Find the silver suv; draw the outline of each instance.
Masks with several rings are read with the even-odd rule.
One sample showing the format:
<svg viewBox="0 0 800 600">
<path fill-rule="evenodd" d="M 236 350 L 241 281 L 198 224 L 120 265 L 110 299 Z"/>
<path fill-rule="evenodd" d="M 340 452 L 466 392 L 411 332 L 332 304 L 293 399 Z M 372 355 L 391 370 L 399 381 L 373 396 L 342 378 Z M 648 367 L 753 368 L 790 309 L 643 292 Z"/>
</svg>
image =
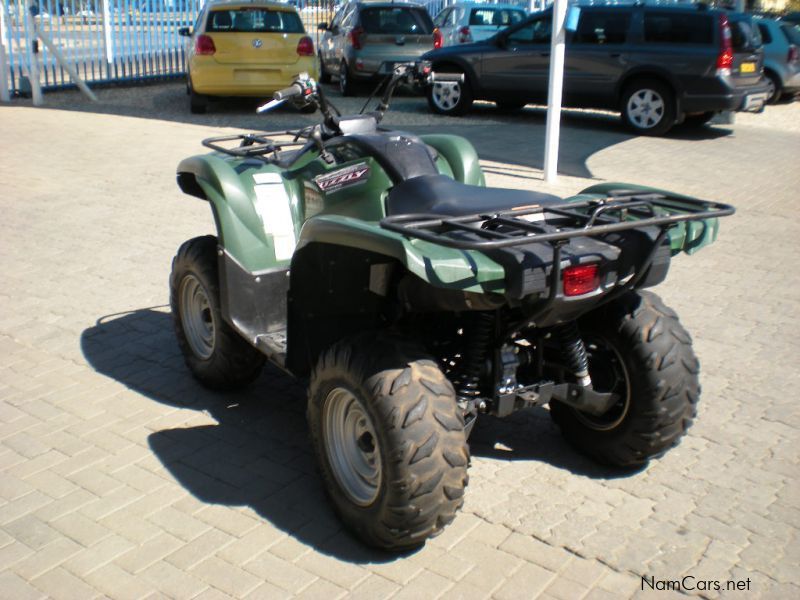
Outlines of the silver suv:
<svg viewBox="0 0 800 600">
<path fill-rule="evenodd" d="M 441 34 L 435 33 L 432 20 L 424 6 L 411 3 L 370 2 L 357 1 L 345 4 L 337 11 L 331 23 L 321 23 L 318 28 L 323 31 L 319 44 L 320 81 L 324 83 L 330 82 L 332 76 L 338 77 L 340 90 L 345 95 L 353 95 L 357 82 L 364 82 L 377 79 L 390 73 L 396 63 L 417 60 L 423 53 L 441 46 Z"/>
<path fill-rule="evenodd" d="M 443 46 L 448 46 L 482 41 L 496 34 L 502 29 L 520 22 L 528 16 L 523 8 L 508 4 L 493 4 L 469 2 L 464 2 L 448 6 L 441 10 L 434 20 L 434 25 L 441 31 L 443 39 Z"/>
</svg>

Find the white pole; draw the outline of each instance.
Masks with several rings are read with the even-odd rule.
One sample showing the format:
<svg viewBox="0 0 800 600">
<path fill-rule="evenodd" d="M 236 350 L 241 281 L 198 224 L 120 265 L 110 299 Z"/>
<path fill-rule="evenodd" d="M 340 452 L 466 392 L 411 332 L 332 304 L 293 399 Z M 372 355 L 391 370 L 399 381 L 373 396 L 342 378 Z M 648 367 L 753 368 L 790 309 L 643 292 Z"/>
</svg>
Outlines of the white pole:
<svg viewBox="0 0 800 600">
<path fill-rule="evenodd" d="M 3 10 L 0 10 L 0 101 L 6 102 L 10 102 L 9 84 L 8 86 L 9 77 L 7 61 L 7 56 L 5 47 L 6 33 L 5 14 L 6 6 L 4 0 L 0 0 Z"/>
<path fill-rule="evenodd" d="M 114 24 L 112 20 L 113 16 L 110 11 L 109 0 L 103 0 L 102 4 L 103 8 L 103 26 L 104 34 L 105 56 L 108 67 L 107 73 L 110 75 L 110 71 L 114 61 L 114 53 L 112 36 Z"/>
<path fill-rule="evenodd" d="M 32 102 L 34 106 L 39 106 L 43 104 L 41 85 L 39 78 L 38 59 L 38 53 L 33 53 L 33 47 L 34 37 L 30 34 L 35 27 L 35 18 L 30 11 L 30 7 L 26 7 L 25 15 L 26 51 L 27 49 L 28 69 L 29 81 L 31 88 Z"/>
<path fill-rule="evenodd" d="M 544 160 L 544 178 L 546 182 L 554 183 L 557 179 L 557 169 L 560 129 L 560 123 L 563 81 L 565 42 L 565 21 L 568 4 L 567 0 L 555 0 L 553 6 L 553 18 L 551 40 L 551 55 L 549 76 L 548 105 L 546 125 L 545 155 Z"/>
</svg>

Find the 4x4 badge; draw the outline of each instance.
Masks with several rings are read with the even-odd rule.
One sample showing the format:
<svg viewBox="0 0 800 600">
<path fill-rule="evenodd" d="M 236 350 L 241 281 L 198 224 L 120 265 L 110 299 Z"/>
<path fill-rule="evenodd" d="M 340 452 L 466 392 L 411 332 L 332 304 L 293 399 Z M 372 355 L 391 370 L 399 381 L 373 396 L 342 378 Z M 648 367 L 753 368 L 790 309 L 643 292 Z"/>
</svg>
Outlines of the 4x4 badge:
<svg viewBox="0 0 800 600">
<path fill-rule="evenodd" d="M 365 163 L 360 163 L 333 172 L 315 177 L 314 181 L 319 188 L 323 191 L 334 191 L 344 187 L 364 182 L 368 177 L 370 170 L 369 166 Z"/>
<path fill-rule="evenodd" d="M 260 48 L 263 44 L 262 40 L 260 39 L 254 39 L 252 42 L 252 44 L 254 48 Z"/>
</svg>

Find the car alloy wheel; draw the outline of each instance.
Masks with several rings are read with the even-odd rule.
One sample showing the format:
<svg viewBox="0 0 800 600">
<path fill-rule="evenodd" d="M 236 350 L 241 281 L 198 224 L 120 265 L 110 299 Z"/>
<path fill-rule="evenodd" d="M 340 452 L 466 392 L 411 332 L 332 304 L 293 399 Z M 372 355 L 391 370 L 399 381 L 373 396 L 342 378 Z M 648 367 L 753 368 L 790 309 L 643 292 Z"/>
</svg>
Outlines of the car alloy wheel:
<svg viewBox="0 0 800 600">
<path fill-rule="evenodd" d="M 461 84 L 454 82 L 449 82 L 443 83 L 434 83 L 431 95 L 433 103 L 443 112 L 451 112 L 456 108 L 461 100 L 462 92 Z"/>
<path fill-rule="evenodd" d="M 655 90 L 645 88 L 639 90 L 630 97 L 627 103 L 626 109 L 629 120 L 637 127 L 643 129 L 651 129 L 657 126 L 664 119 L 665 106 L 665 102 L 661 95 Z"/>
</svg>

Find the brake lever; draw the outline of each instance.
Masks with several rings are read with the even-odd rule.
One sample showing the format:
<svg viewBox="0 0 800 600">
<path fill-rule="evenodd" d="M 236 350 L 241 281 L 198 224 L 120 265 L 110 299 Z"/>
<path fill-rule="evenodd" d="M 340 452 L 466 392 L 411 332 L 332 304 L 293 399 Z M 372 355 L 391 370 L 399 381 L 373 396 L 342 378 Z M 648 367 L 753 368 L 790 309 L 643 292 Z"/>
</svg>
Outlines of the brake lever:
<svg viewBox="0 0 800 600">
<path fill-rule="evenodd" d="M 284 99 L 278 100 L 273 99 L 261 106 L 256 109 L 257 114 L 261 114 L 270 111 L 286 102 L 287 100 L 285 97 Z"/>
</svg>

